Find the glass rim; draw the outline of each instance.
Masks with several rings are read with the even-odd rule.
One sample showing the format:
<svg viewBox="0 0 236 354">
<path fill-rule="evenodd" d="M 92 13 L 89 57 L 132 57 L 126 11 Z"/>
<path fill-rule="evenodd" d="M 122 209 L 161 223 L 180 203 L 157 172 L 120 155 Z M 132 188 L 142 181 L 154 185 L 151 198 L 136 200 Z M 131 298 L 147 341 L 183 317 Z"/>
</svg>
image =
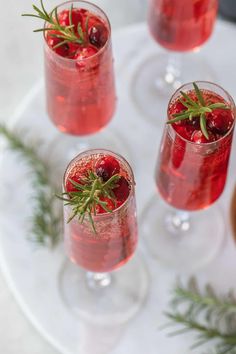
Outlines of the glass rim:
<svg viewBox="0 0 236 354">
<path fill-rule="evenodd" d="M 230 94 L 221 86 L 218 84 L 214 83 L 210 81 L 198 80 L 199 81 L 194 81 L 194 83 L 199 84 L 209 84 L 214 86 L 218 88 L 224 92 L 232 105 L 232 111 L 234 119 L 232 126 L 230 128 L 226 134 L 217 140 L 215 141 L 204 143 L 196 143 L 185 138 L 178 133 L 171 124 L 164 123 L 169 126 L 167 127 L 172 131 L 185 142 L 192 145 L 201 147 L 206 146 L 208 147 L 222 141 L 223 140 L 230 135 L 233 130 L 235 126 L 236 114 L 236 108 L 234 100 Z M 169 110 L 170 104 L 174 101 L 173 99 L 177 92 L 184 88 L 185 86 L 189 85 L 193 85 L 193 82 L 188 82 L 186 83 L 181 85 L 172 95 L 168 103 L 167 110 L 167 115 L 168 121 L 171 116 L 170 117 Z"/>
<path fill-rule="evenodd" d="M 94 213 L 92 216 L 93 220 L 104 218 L 108 217 L 114 214 L 115 214 L 125 207 L 128 203 L 135 191 L 135 186 L 136 184 L 133 171 L 128 161 L 121 155 L 120 154 L 108 149 L 99 148 L 95 149 L 89 149 L 82 152 L 81 152 L 72 159 L 68 164 L 64 173 L 63 178 L 63 189 L 65 192 L 65 184 L 67 172 L 69 172 L 70 165 L 74 163 L 73 162 L 77 161 L 79 157 L 83 157 L 83 155 L 85 156 L 89 154 L 90 156 L 93 155 L 101 153 L 102 154 L 111 154 L 118 157 L 118 159 L 122 161 L 126 166 L 127 164 L 130 173 L 129 174 L 131 178 L 131 182 L 130 185 L 131 187 L 130 192 L 125 202 L 115 209 L 110 212 L 106 212 L 94 215 Z"/>
<path fill-rule="evenodd" d="M 82 62 L 91 60 L 95 58 L 99 55 L 104 52 L 111 42 L 111 24 L 109 19 L 105 12 L 98 6 L 89 1 L 85 0 L 68 0 L 70 1 L 65 1 L 54 7 L 49 13 L 50 13 L 56 9 L 59 9 L 61 6 L 73 3 L 78 3 L 85 4 L 89 5 L 94 8 L 101 12 L 103 14 L 108 25 L 108 37 L 106 42 L 103 46 L 102 48 L 98 49 L 98 51 L 94 54 L 86 58 L 79 59 L 75 59 L 64 57 L 56 53 L 48 44 L 46 38 L 46 31 L 43 32 L 44 41 L 47 47 L 53 53 L 57 56 L 61 58 L 60 59 L 69 63 Z M 44 24 L 44 28 L 45 28 L 47 23 L 45 20 Z"/>
</svg>

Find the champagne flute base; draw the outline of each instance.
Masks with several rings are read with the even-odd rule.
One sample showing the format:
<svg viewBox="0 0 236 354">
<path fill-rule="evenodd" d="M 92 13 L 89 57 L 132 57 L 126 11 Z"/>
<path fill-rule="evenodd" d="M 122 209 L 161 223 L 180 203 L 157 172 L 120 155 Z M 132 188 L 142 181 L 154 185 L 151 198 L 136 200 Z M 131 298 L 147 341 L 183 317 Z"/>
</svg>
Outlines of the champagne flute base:
<svg viewBox="0 0 236 354">
<path fill-rule="evenodd" d="M 141 234 L 146 243 L 149 252 L 152 256 L 165 265 L 181 271 L 192 271 L 204 266 L 217 256 L 218 252 L 222 249 L 225 238 L 225 225 L 221 211 L 218 205 L 214 205 L 206 209 L 200 211 L 188 213 L 184 211 L 179 211 L 173 208 L 157 196 L 154 196 L 146 207 L 141 218 Z"/>
<path fill-rule="evenodd" d="M 129 321 L 141 308 L 146 298 L 148 287 L 148 275 L 145 263 L 139 255 L 135 255 L 128 263 L 117 270 L 107 274 L 101 273 L 94 273 L 88 272 L 69 261 L 66 262 L 61 272 L 59 280 L 60 293 L 65 304 L 72 314 L 90 323 L 102 325 L 118 325 Z"/>
</svg>

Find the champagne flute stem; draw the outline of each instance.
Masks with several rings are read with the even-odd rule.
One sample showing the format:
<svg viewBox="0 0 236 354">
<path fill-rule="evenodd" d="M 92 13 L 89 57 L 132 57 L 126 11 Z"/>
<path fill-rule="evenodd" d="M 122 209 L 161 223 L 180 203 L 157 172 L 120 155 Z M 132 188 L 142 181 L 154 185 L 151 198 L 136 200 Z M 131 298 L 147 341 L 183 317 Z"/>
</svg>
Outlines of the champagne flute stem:
<svg viewBox="0 0 236 354">
<path fill-rule="evenodd" d="M 180 210 L 172 209 L 166 216 L 165 220 L 166 226 L 171 235 L 184 235 L 190 228 L 190 215 L 188 212 Z"/>
<path fill-rule="evenodd" d="M 103 273 L 91 272 L 87 272 L 86 275 L 86 279 L 88 287 L 92 290 L 103 289 L 109 286 L 111 283 L 112 278 L 110 273 Z"/>
<path fill-rule="evenodd" d="M 184 54 L 180 53 L 171 52 L 168 54 L 166 67 L 162 77 L 163 83 L 164 86 L 171 87 L 175 90 L 182 84 L 181 75 L 182 71 L 183 55 Z M 160 83 L 160 78 L 156 78 L 156 84 L 159 89 Z"/>
</svg>

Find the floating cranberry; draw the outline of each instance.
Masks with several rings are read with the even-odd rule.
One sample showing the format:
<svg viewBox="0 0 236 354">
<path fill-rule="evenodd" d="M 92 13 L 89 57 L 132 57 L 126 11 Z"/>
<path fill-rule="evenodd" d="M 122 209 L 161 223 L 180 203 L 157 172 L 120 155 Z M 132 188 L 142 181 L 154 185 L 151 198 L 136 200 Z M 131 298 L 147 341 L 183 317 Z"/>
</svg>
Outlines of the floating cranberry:
<svg viewBox="0 0 236 354">
<path fill-rule="evenodd" d="M 174 124 L 175 129 L 178 134 L 185 139 L 190 140 L 191 140 L 191 137 L 195 129 L 192 125 L 188 124 L 188 122 L 184 121 L 186 123 L 182 123 L 182 125 Z"/>
<path fill-rule="evenodd" d="M 217 140 L 216 136 L 212 133 L 208 131 L 209 139 L 207 139 L 204 135 L 201 130 L 195 130 L 192 135 L 191 140 L 192 141 L 197 144 L 207 143 L 212 142 L 216 140 Z"/>
<path fill-rule="evenodd" d="M 79 49 L 72 59 L 75 59 L 76 61 L 76 66 L 79 70 L 83 71 L 86 70 L 86 71 L 95 67 L 97 62 L 97 61 L 91 59 L 88 63 L 88 61 L 84 60 L 93 56 L 97 53 L 97 49 L 95 47 L 89 46 L 90 47 L 85 47 L 81 49 Z"/>
<path fill-rule="evenodd" d="M 115 205 L 113 201 L 110 199 L 106 197 L 100 197 L 100 201 L 105 202 L 106 202 L 106 208 L 110 210 L 109 211 L 111 211 L 115 209 Z M 106 210 L 101 205 L 97 204 L 96 207 L 96 213 L 99 214 L 105 213 L 108 211 Z"/>
<path fill-rule="evenodd" d="M 224 135 L 229 131 L 233 123 L 233 119 L 231 111 L 232 110 L 216 109 L 213 112 L 208 114 L 207 117 L 207 125 L 213 133 L 217 133 L 223 136 Z"/>
<path fill-rule="evenodd" d="M 95 47 L 91 46 L 87 46 L 89 47 L 84 47 L 78 50 L 74 57 L 74 59 L 81 60 L 86 59 L 84 58 L 88 58 L 96 54 L 98 50 Z"/>
<path fill-rule="evenodd" d="M 97 175 L 103 179 L 103 181 L 106 181 L 114 175 L 120 172 L 120 165 L 118 161 L 112 156 L 104 156 L 98 160 L 95 167 L 96 173 Z"/>
<path fill-rule="evenodd" d="M 89 39 L 90 43 L 98 48 L 100 48 L 104 46 L 106 42 L 108 37 L 107 30 L 102 24 L 96 24 L 90 28 L 88 33 L 89 35 Z"/>
<path fill-rule="evenodd" d="M 88 14 L 88 10 L 84 9 L 80 9 L 79 12 L 80 10 L 81 16 L 82 14 L 84 18 L 85 16 L 86 15 Z"/>
<path fill-rule="evenodd" d="M 70 42 L 68 44 L 69 49 L 68 58 L 73 59 L 74 59 L 77 53 L 80 48 L 80 45 L 76 43 Z"/>
<path fill-rule="evenodd" d="M 48 45 L 52 48 L 54 52 L 63 57 L 67 57 L 69 53 L 69 47 L 67 43 L 64 44 L 57 47 L 58 48 L 53 48 L 62 42 L 62 39 L 56 37 L 50 36 L 50 33 L 48 33 L 47 40 Z"/>
<path fill-rule="evenodd" d="M 169 110 L 169 114 L 174 115 L 174 114 L 178 114 L 184 111 L 186 111 L 187 108 L 178 100 L 176 101 L 170 106 Z M 172 118 L 174 118 L 173 116 Z"/>
<path fill-rule="evenodd" d="M 200 130 L 200 121 L 199 117 L 193 117 L 192 120 L 188 120 L 189 125 L 191 125 L 194 129 L 199 130 Z"/>
<path fill-rule="evenodd" d="M 79 177 L 75 175 L 73 176 L 69 176 L 67 180 L 66 179 L 66 183 L 65 188 L 67 193 L 73 192 L 77 192 L 80 190 L 69 180 L 73 180 L 73 181 L 82 185 L 83 183 L 81 181 L 80 177 Z"/>
<path fill-rule="evenodd" d="M 77 28 L 79 23 L 82 23 L 83 17 L 80 9 L 72 9 L 72 16 L 71 14 L 72 24 L 74 25 L 74 29 L 76 33 L 77 32 Z M 58 15 L 58 19 L 61 26 L 69 26 L 70 24 L 70 10 L 62 10 Z"/>
<path fill-rule="evenodd" d="M 117 182 L 117 187 L 113 189 L 113 193 L 114 193 L 117 200 L 117 202 L 122 202 L 122 203 L 128 198 L 130 191 L 130 187 L 129 183 L 126 179 L 125 177 L 121 176 Z"/>
<path fill-rule="evenodd" d="M 79 9 L 73 9 L 72 14 L 72 25 L 73 23 L 75 27 L 73 28 L 77 31 L 78 24 L 81 23 L 82 25 L 83 17 L 84 16 L 81 10 Z"/>
<path fill-rule="evenodd" d="M 58 15 L 58 20 L 60 25 L 63 26 L 69 26 L 69 10 L 62 10 Z"/>
</svg>

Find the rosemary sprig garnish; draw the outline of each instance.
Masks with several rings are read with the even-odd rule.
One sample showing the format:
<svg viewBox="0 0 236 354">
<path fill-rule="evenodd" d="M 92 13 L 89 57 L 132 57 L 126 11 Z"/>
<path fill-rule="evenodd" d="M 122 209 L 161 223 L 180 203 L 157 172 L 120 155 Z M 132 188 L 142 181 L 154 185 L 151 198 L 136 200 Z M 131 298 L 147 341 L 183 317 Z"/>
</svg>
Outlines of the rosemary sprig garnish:
<svg viewBox="0 0 236 354">
<path fill-rule="evenodd" d="M 66 202 L 65 205 L 70 205 L 72 209 L 72 213 L 67 222 L 68 223 L 75 217 L 77 216 L 80 223 L 84 223 L 83 222 L 86 216 L 87 216 L 92 226 L 93 231 L 96 233 L 96 230 L 93 218 L 93 216 L 96 216 L 96 206 L 99 205 L 107 212 L 113 212 L 107 206 L 106 202 L 101 200 L 100 197 L 105 197 L 111 200 L 116 203 L 114 194 L 113 190 L 117 185 L 117 183 L 120 177 L 118 174 L 113 175 L 105 182 L 92 171 L 87 171 L 87 177 L 85 177 L 78 183 L 73 180 L 69 179 L 77 191 L 69 192 L 64 192 L 61 196 L 57 196 L 62 200 Z"/>
<path fill-rule="evenodd" d="M 69 26 L 62 26 L 59 22 L 57 8 L 56 6 L 51 12 L 47 12 L 45 8 L 42 0 L 40 0 L 41 9 L 36 6 L 37 5 L 32 5 L 36 13 L 30 14 L 22 14 L 22 16 L 35 17 L 41 19 L 47 23 L 48 23 L 48 26 L 34 30 L 34 32 L 44 32 L 48 31 L 48 36 L 55 37 L 61 39 L 61 42 L 60 42 L 52 48 L 55 49 L 69 42 L 78 43 L 76 44 L 85 45 L 88 39 L 88 27 L 89 15 L 86 20 L 85 33 L 83 30 L 80 21 L 76 29 L 75 26 L 72 22 L 72 18 L 73 4 L 71 6 L 69 16 Z"/>
<path fill-rule="evenodd" d="M 214 346 L 212 353 L 219 354 L 236 354 L 236 299 L 231 291 L 226 297 L 218 297 L 211 286 L 207 285 L 204 293 L 200 292 L 195 280 L 191 279 L 187 287 L 185 287 L 178 285 L 174 290 L 173 298 L 171 303 L 172 307 L 172 311 L 166 312 L 166 316 L 171 320 L 170 326 L 176 325 L 180 327 L 169 335 L 176 335 L 191 331 L 196 332 L 197 336 L 196 341 L 192 347 L 192 349 L 212 341 Z"/>
<path fill-rule="evenodd" d="M 50 172 L 50 168 L 39 156 L 35 147 L 27 144 L 22 141 L 17 134 L 9 130 L 4 125 L 0 124 L 0 133 L 8 142 L 10 149 L 19 153 L 23 157 L 24 157 L 29 166 L 32 171 L 32 184 L 34 192 L 32 199 L 34 209 L 32 219 L 32 225 L 29 231 L 31 240 L 45 246 L 55 246 L 60 239 L 61 231 L 61 220 L 63 219 L 61 211 L 55 197 L 56 190 L 56 186 L 53 186 L 49 179 Z"/>
<path fill-rule="evenodd" d="M 189 95 L 182 91 L 180 91 L 182 96 L 179 100 L 187 109 L 179 113 L 173 114 L 174 118 L 167 121 L 167 124 L 172 124 L 184 120 L 189 119 L 190 121 L 194 118 L 199 118 L 200 122 L 200 127 L 203 134 L 208 141 L 209 139 L 209 134 L 207 130 L 206 113 L 212 113 L 214 109 L 219 109 L 217 108 L 226 109 L 230 109 L 230 107 L 220 102 L 207 104 L 204 99 L 203 95 L 201 91 L 195 82 L 193 82 L 193 85 L 197 100 L 193 100 Z"/>
</svg>

